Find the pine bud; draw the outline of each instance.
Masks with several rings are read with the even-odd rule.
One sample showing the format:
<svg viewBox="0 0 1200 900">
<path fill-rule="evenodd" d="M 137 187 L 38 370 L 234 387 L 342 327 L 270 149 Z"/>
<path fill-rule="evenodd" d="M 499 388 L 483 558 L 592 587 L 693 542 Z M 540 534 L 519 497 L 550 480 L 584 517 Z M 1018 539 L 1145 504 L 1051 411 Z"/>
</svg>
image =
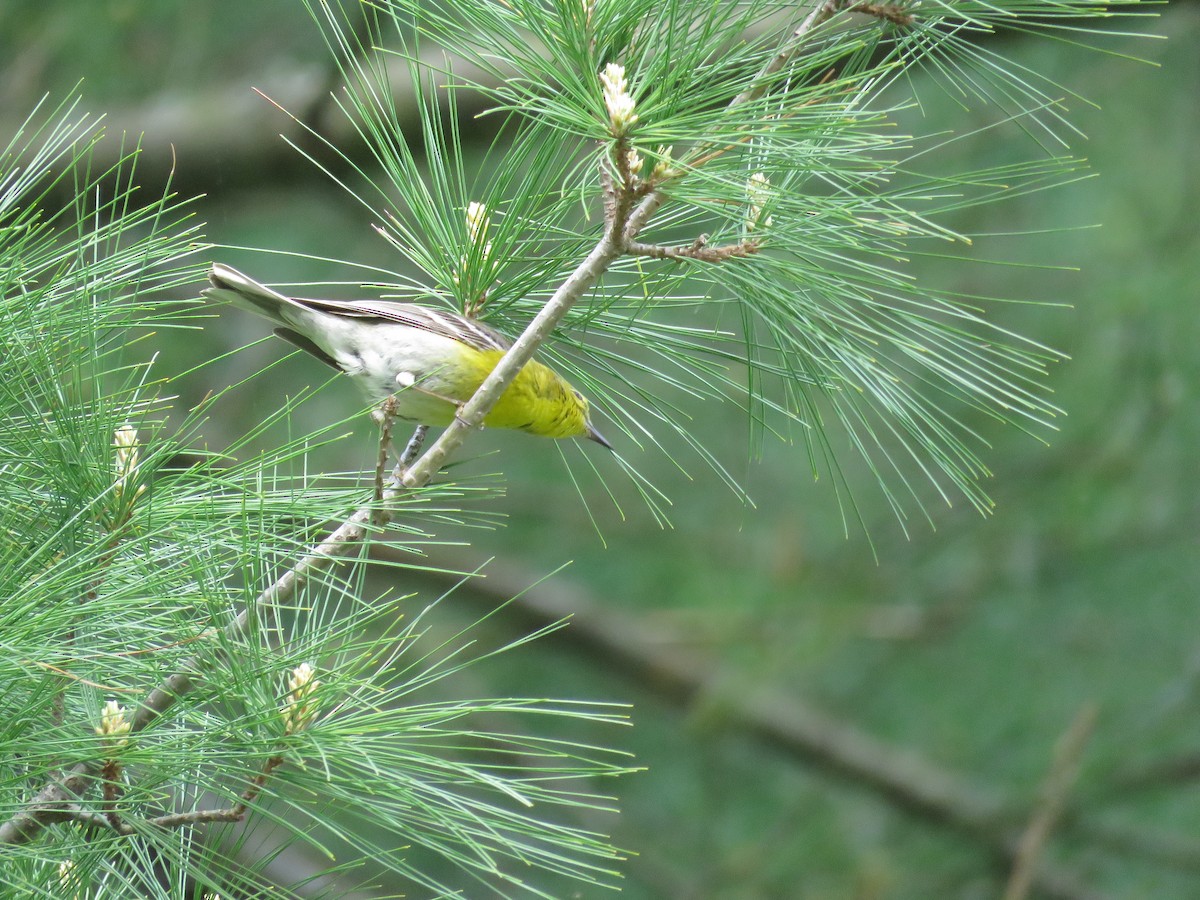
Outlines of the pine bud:
<svg viewBox="0 0 1200 900">
<path fill-rule="evenodd" d="M 138 437 L 136 429 L 128 424 L 124 424 L 114 432 L 113 443 L 115 450 L 114 467 L 116 480 L 114 489 L 118 500 L 130 495 L 131 486 L 135 480 L 139 463 Z M 145 484 L 138 484 L 132 490 L 132 497 L 135 499 L 145 491 Z"/>
<path fill-rule="evenodd" d="M 112 750 L 125 746 L 128 742 L 127 736 L 130 732 L 131 724 L 126 715 L 128 711 L 115 700 L 108 700 L 102 710 L 100 722 L 95 728 L 95 733 L 104 739 L 105 749 Z"/>
<path fill-rule="evenodd" d="M 773 222 L 773 217 L 767 216 L 764 220 L 762 216 L 763 210 L 769 201 L 771 196 L 769 179 L 760 172 L 755 172 L 748 179 L 746 189 L 749 204 L 746 219 L 746 231 L 753 231 L 760 225 L 766 228 L 770 228 Z"/>
<path fill-rule="evenodd" d="M 287 683 L 288 693 L 285 699 L 282 714 L 285 727 L 285 734 L 297 733 L 307 727 L 315 717 L 317 711 L 314 694 L 321 683 L 315 676 L 315 669 L 307 663 L 303 663 L 293 669 Z"/>
<path fill-rule="evenodd" d="M 638 119 L 638 115 L 634 112 L 635 104 L 633 97 L 629 94 L 624 67 L 614 63 L 608 63 L 599 77 L 604 90 L 604 100 L 610 119 L 611 131 L 614 137 L 623 136 Z"/>
</svg>

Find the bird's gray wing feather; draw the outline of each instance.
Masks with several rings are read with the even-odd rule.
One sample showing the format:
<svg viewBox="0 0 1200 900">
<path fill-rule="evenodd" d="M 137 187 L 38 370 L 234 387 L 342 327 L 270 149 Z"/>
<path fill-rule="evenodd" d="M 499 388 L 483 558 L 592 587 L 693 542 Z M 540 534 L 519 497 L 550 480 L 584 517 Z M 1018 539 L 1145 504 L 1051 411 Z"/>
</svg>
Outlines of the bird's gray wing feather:
<svg viewBox="0 0 1200 900">
<path fill-rule="evenodd" d="M 296 347 L 312 355 L 329 366 L 339 371 L 344 371 L 343 367 L 328 353 L 308 337 L 289 328 L 279 327 L 274 329 L 273 334 Z"/>
<path fill-rule="evenodd" d="M 209 276 L 212 287 L 202 291 L 203 295 L 216 300 L 226 300 L 255 312 L 285 327 L 276 332 L 283 338 L 329 362 L 329 355 L 317 352 L 311 339 L 300 333 L 305 330 L 296 319 L 295 313 L 305 309 L 338 316 L 398 323 L 462 342 L 479 350 L 507 350 L 512 344 L 507 338 L 481 322 L 446 311 L 400 302 L 379 300 L 345 301 L 295 298 L 284 295 L 227 266 L 214 263 Z M 295 312 L 289 316 L 289 308 Z"/>
<path fill-rule="evenodd" d="M 503 335 L 479 321 L 446 311 L 410 304 L 391 301 L 342 301 L 307 299 L 296 299 L 299 303 L 323 312 L 355 318 L 364 318 L 397 323 L 423 330 L 468 344 L 476 349 L 506 351 L 512 343 Z"/>
</svg>

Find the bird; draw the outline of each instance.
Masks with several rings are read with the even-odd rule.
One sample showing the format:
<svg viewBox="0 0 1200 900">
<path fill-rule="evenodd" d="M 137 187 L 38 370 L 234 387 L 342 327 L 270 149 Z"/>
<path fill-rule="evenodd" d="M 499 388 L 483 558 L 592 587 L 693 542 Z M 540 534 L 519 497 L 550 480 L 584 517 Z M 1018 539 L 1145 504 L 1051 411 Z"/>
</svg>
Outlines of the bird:
<svg viewBox="0 0 1200 900">
<path fill-rule="evenodd" d="M 274 334 L 350 377 L 369 401 L 378 403 L 393 395 L 394 413 L 398 418 L 426 425 L 450 425 L 462 404 L 469 400 L 513 343 L 505 336 L 477 319 L 415 304 L 379 300 L 347 301 L 295 298 L 280 293 L 226 265 L 213 263 L 208 276 L 211 285 L 200 293 L 209 300 L 226 301 L 275 323 Z M 483 420 L 484 427 L 510 429 L 551 438 L 584 437 L 613 450 L 612 446 L 591 423 L 589 401 L 556 371 L 534 359 L 527 362 Z"/>
</svg>

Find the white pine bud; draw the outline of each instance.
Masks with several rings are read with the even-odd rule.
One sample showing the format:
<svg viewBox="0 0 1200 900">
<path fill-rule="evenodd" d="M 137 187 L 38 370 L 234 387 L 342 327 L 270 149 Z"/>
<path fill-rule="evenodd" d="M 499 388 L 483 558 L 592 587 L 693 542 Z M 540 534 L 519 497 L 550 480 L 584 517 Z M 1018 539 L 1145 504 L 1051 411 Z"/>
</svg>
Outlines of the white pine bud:
<svg viewBox="0 0 1200 900">
<path fill-rule="evenodd" d="M 490 218 L 486 205 L 479 202 L 473 201 L 468 204 L 465 215 L 469 239 L 473 246 L 480 246 L 480 257 L 485 262 L 491 254 L 492 246 L 491 242 L 485 240 L 487 232 L 490 226 Z M 463 255 L 461 263 L 464 270 L 468 264 L 469 255 Z M 453 278 L 456 284 L 460 282 L 459 274 L 454 274 Z"/>
<path fill-rule="evenodd" d="M 100 722 L 95 728 L 95 733 L 104 739 L 104 743 L 107 749 L 114 749 L 124 746 L 129 742 L 127 736 L 131 729 L 131 724 L 127 717 L 127 710 L 115 700 L 108 700 L 102 709 Z"/>
<path fill-rule="evenodd" d="M 767 228 L 771 227 L 774 218 L 770 216 L 762 219 L 762 211 L 771 198 L 770 183 L 767 177 L 760 172 L 755 172 L 748 179 L 746 189 L 748 200 L 748 207 L 746 219 L 746 231 L 752 231 L 760 225 Z"/>
<path fill-rule="evenodd" d="M 615 63 L 608 63 L 599 77 L 603 87 L 604 101 L 609 115 L 612 134 L 619 137 L 625 134 L 638 119 L 633 98 L 629 93 L 624 67 Z"/>
<path fill-rule="evenodd" d="M 81 885 L 81 879 L 75 871 L 76 867 L 73 859 L 64 859 L 59 865 L 57 871 L 57 880 L 62 891 L 68 892 L 72 900 L 78 900 L 83 896 L 79 889 Z"/>
<path fill-rule="evenodd" d="M 113 442 L 115 450 L 114 464 L 115 480 L 115 492 L 118 499 L 128 496 L 135 479 L 139 462 L 138 435 L 136 429 L 127 423 L 114 431 Z M 140 484 L 132 488 L 135 499 L 145 491 L 145 484 Z"/>
<path fill-rule="evenodd" d="M 293 669 L 287 683 L 288 692 L 281 713 L 285 727 L 285 734 L 292 734 L 300 731 L 307 727 L 315 717 L 317 709 L 314 695 L 321 683 L 315 676 L 315 669 L 309 663 L 303 663 Z"/>
<path fill-rule="evenodd" d="M 466 220 L 470 239 L 473 243 L 479 241 L 481 234 L 486 233 L 490 223 L 487 207 L 482 203 L 473 201 L 468 204 L 466 212 Z"/>
<path fill-rule="evenodd" d="M 670 146 L 659 146 L 657 150 L 657 154 L 659 158 L 654 167 L 651 174 L 651 181 L 657 181 L 674 176 L 672 153 L 674 149 Z"/>
</svg>

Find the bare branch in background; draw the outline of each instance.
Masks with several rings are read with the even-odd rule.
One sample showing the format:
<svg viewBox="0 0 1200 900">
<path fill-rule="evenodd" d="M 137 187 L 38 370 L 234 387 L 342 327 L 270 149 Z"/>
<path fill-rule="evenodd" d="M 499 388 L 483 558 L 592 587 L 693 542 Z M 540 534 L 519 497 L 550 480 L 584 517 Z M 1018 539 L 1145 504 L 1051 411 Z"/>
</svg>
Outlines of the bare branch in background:
<svg viewBox="0 0 1200 900">
<path fill-rule="evenodd" d="M 900 811 L 968 838 L 994 858 L 999 873 L 1012 872 L 1024 860 L 1033 860 L 1029 836 L 1036 824 L 1043 843 L 1056 820 L 1077 840 L 1083 840 L 1134 858 L 1153 860 L 1186 871 L 1200 870 L 1200 842 L 1173 834 L 1116 826 L 1076 806 L 1068 806 L 1066 795 L 1097 712 L 1087 706 L 1067 730 L 1032 819 L 1023 800 L 1008 799 L 992 787 L 933 762 L 914 749 L 881 741 L 847 720 L 819 710 L 792 693 L 740 683 L 704 654 L 686 649 L 686 637 L 624 613 L 558 578 L 551 583 L 493 561 L 482 577 L 469 579 L 459 594 L 490 609 L 504 602 L 527 618 L 521 626 L 538 628 L 569 619 L 570 626 L 556 633 L 552 640 L 568 642 L 592 658 L 607 672 L 616 672 L 685 711 L 697 703 L 718 707 L 726 729 L 750 734 L 809 765 L 814 765 L 871 792 Z M 1061 864 L 1042 861 L 1028 869 L 1028 889 L 1031 896 L 1098 900 L 1104 895 L 1088 888 L 1081 875 Z M 385 544 L 375 544 L 371 554 L 392 563 L 408 559 L 403 552 Z M 458 560 L 438 557 L 430 571 L 460 572 Z M 1016 824 L 1027 817 L 1031 824 L 1022 832 Z"/>
</svg>

